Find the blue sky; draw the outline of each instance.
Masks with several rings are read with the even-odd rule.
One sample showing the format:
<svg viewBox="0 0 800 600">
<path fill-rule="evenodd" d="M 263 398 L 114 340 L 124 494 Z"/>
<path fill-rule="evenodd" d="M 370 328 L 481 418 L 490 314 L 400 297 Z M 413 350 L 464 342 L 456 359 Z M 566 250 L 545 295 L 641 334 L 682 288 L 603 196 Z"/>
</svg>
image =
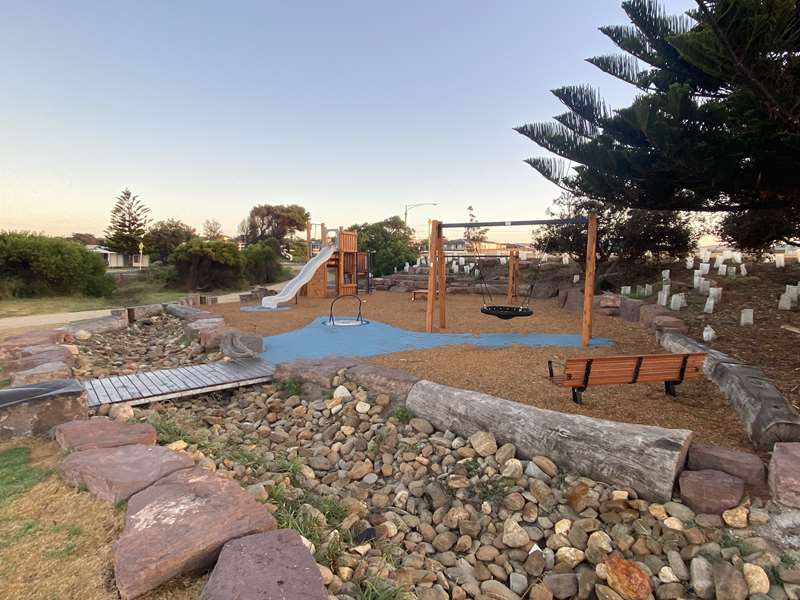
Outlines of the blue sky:
<svg viewBox="0 0 800 600">
<path fill-rule="evenodd" d="M 404 203 L 437 202 L 438 206 L 412 210 L 408 223 L 422 229 L 428 217 L 462 221 L 470 203 L 481 218 L 507 219 L 540 217 L 559 191 L 521 161 L 543 151 L 511 129 L 525 122 L 544 120 L 564 110 L 548 90 L 569 83 L 595 84 L 614 106 L 629 102 L 635 91 L 583 61 L 588 57 L 615 51 L 597 26 L 627 22 L 618 0 L 331 2 L 0 2 L 0 81 L 0 229 L 32 229 L 61 234 L 77 231 L 103 232 L 114 197 L 127 186 L 151 207 L 153 219 L 175 217 L 199 228 L 205 218 L 217 218 L 229 234 L 255 203 L 301 203 L 312 212 L 312 220 L 332 226 L 377 220 L 402 212 Z M 667 2 L 674 13 L 687 9 L 689 0 Z"/>
</svg>

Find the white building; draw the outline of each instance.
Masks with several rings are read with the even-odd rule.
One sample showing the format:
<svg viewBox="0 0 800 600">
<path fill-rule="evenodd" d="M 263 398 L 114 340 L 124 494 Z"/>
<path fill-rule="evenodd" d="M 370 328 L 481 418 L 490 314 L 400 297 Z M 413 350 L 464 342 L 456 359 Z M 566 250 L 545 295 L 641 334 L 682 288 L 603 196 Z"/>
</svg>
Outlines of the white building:
<svg viewBox="0 0 800 600">
<path fill-rule="evenodd" d="M 100 254 L 103 258 L 108 268 L 112 269 L 117 268 L 144 268 L 149 267 L 149 256 L 146 254 L 123 254 L 112 251 L 104 247 L 95 245 L 91 245 L 87 247 L 92 251 Z"/>
</svg>

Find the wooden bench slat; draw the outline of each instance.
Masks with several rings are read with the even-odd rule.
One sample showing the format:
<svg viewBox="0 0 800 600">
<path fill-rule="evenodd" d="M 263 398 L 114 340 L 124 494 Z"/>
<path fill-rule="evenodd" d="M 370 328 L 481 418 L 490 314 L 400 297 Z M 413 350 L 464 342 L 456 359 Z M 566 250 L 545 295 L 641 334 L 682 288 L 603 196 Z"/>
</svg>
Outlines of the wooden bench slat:
<svg viewBox="0 0 800 600">
<path fill-rule="evenodd" d="M 695 378 L 701 375 L 706 353 L 684 353 L 678 354 L 629 355 L 571 358 L 566 361 L 563 374 L 555 376 L 550 365 L 551 382 L 561 387 L 572 388 L 573 400 L 580 402 L 581 392 L 590 386 L 664 382 L 668 394 L 675 395 L 674 386 L 686 380 Z"/>
</svg>

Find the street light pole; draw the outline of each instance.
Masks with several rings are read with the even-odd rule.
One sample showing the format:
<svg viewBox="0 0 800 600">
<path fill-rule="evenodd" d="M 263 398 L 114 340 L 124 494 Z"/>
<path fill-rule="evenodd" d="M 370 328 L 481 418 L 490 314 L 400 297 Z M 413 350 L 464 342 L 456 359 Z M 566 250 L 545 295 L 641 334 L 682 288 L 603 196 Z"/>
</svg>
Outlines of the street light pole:
<svg viewBox="0 0 800 600">
<path fill-rule="evenodd" d="M 437 206 L 437 203 L 417 203 L 415 204 L 405 204 L 404 217 L 404 225 L 408 226 L 407 225 L 407 217 L 409 209 L 411 209 L 422 206 Z"/>
</svg>

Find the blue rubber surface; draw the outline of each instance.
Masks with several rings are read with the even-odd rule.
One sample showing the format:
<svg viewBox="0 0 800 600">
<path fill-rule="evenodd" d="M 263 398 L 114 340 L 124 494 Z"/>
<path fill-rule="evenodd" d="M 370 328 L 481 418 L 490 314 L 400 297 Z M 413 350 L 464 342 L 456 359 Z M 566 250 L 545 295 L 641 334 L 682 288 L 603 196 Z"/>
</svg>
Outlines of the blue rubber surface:
<svg viewBox="0 0 800 600">
<path fill-rule="evenodd" d="M 582 344 L 579 334 L 514 334 L 492 333 L 479 335 L 462 333 L 425 333 L 401 329 L 380 322 L 372 321 L 366 326 L 356 327 L 326 327 L 327 316 L 319 316 L 303 328 L 264 338 L 266 351 L 260 355 L 267 361 L 273 363 L 284 362 L 300 358 L 311 359 L 336 356 L 371 356 L 388 353 L 432 348 L 449 345 L 475 345 L 489 348 L 521 345 L 534 347 L 545 346 L 578 347 Z M 610 346 L 610 340 L 596 337 L 589 342 L 591 346 Z"/>
</svg>

